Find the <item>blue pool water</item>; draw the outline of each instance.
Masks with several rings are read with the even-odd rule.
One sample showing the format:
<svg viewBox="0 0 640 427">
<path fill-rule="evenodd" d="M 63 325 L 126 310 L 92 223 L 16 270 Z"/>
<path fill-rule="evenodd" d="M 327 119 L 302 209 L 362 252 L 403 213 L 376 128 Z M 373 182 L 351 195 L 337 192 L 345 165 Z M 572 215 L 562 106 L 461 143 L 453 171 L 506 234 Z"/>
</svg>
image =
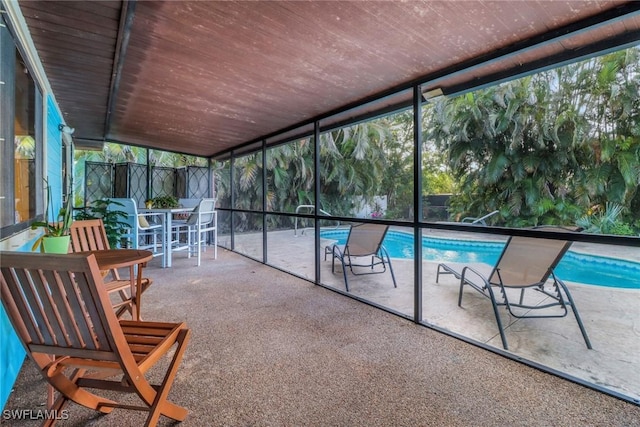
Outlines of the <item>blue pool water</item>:
<svg viewBox="0 0 640 427">
<path fill-rule="evenodd" d="M 600 256 L 590 255 L 568 251 L 555 270 L 558 276 L 564 280 L 588 284 L 621 288 L 640 289 L 640 263 Z M 497 242 L 469 241 L 426 237 L 422 237 L 422 260 L 449 262 L 459 262 L 463 263 L 480 262 L 492 265 L 496 263 L 504 244 Z M 413 236 L 407 233 L 391 231 L 385 236 L 384 245 L 392 258 L 402 258 L 413 259 Z M 321 232 L 321 237 L 326 239 L 337 240 L 339 244 L 344 244 L 349 231 L 344 230 L 327 230 Z"/>
</svg>

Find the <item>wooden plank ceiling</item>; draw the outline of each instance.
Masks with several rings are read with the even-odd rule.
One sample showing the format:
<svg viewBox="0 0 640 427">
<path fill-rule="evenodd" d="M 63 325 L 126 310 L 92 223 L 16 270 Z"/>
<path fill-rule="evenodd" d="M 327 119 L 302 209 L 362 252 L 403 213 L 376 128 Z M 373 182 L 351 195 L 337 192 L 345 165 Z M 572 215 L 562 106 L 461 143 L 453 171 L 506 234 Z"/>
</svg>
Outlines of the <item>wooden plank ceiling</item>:
<svg viewBox="0 0 640 427">
<path fill-rule="evenodd" d="M 18 2 L 67 124 L 77 129 L 73 137 L 79 140 L 109 140 L 209 157 L 237 146 L 322 117 L 324 124 L 332 122 L 325 114 L 405 88 L 403 94 L 360 108 L 361 112 L 380 107 L 385 102 L 408 100 L 412 83 L 423 83 L 426 88 L 441 87 L 448 93 L 518 72 L 525 65 L 576 56 L 609 39 L 624 40 L 638 38 L 640 23 L 637 12 L 639 3 L 619 1 L 419 1 L 399 2 L 309 1 L 303 2 L 249 1 L 22 1 Z"/>
</svg>

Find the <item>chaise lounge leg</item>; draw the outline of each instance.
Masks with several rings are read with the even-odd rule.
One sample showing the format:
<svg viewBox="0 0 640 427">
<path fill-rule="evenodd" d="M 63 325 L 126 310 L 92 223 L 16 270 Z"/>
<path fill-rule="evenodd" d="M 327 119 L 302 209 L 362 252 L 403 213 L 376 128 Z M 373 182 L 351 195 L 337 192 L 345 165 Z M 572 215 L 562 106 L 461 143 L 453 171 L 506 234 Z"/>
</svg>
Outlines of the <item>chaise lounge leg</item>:
<svg viewBox="0 0 640 427">
<path fill-rule="evenodd" d="M 586 345 L 588 349 L 592 349 L 592 345 L 588 336 L 585 328 L 582 322 L 581 318 L 575 305 L 573 299 L 566 286 L 561 280 L 557 279 L 556 280 L 562 288 L 568 300 L 581 332 L 584 339 Z"/>
</svg>

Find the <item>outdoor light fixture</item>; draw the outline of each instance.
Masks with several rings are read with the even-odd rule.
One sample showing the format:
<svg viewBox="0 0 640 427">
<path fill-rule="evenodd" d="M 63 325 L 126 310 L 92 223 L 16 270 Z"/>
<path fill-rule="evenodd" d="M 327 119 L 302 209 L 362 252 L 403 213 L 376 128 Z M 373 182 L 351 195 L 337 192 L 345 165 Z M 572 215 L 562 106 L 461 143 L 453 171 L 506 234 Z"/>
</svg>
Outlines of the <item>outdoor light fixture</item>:
<svg viewBox="0 0 640 427">
<path fill-rule="evenodd" d="M 435 88 L 435 89 L 428 90 L 424 90 L 423 93 L 424 100 L 427 102 L 433 102 L 444 97 L 443 89 L 439 88 Z"/>
<path fill-rule="evenodd" d="M 65 143 L 69 145 L 73 142 L 71 136 L 74 133 L 75 129 L 63 124 L 59 124 L 58 128 L 61 133 L 62 131 L 62 138 Z"/>
<path fill-rule="evenodd" d="M 59 124 L 58 129 L 62 132 L 70 135 L 74 133 L 75 129 L 68 126 L 64 124 Z"/>
</svg>

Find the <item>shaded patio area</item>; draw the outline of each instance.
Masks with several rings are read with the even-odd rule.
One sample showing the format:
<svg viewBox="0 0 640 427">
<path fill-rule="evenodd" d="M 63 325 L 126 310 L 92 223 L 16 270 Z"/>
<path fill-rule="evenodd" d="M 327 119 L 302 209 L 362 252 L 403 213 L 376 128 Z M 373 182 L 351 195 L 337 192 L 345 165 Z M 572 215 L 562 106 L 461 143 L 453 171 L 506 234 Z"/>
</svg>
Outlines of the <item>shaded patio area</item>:
<svg viewBox="0 0 640 427">
<path fill-rule="evenodd" d="M 362 188 L 356 194 L 403 194 L 412 202 L 385 221 L 404 228 L 429 226 L 418 199 L 427 189 L 419 175 L 430 171 L 421 150 L 431 138 L 420 124 L 437 96 L 458 97 L 538 72 L 635 45 L 640 38 L 640 4 L 628 1 L 574 2 L 479 3 L 462 7 L 456 3 L 257 2 L 35 2 L 2 0 L 3 77 L 7 108 L 2 108 L 3 139 L 34 142 L 27 157 L 7 143 L 2 167 L 10 183 L 22 171 L 15 160 L 28 157 L 28 186 L 10 184 L 1 204 L 2 244 L 12 250 L 27 250 L 35 236 L 29 225 L 47 215 L 42 177 L 51 175 L 52 207 L 62 202 L 74 171 L 74 149 L 100 147 L 109 140 L 147 149 L 143 182 L 152 182 L 152 150 L 170 150 L 208 158 L 206 196 L 217 196 L 233 231 L 270 226 L 269 215 L 294 216 L 268 206 L 290 206 L 313 199 L 316 209 L 325 196 L 338 199 L 329 178 L 349 163 L 325 161 L 321 156 L 323 140 L 356 126 L 410 111 L 414 128 L 392 144 L 381 143 L 370 170 L 407 172 L 407 177 L 383 190 Z M 173 269 L 162 269 L 155 259 L 146 274 L 156 281 L 142 301 L 144 319 L 185 320 L 195 334 L 171 398 L 193 411 L 185 425 L 434 425 L 557 424 L 634 425 L 640 423 L 639 323 L 640 290 L 603 289 L 570 283 L 595 348 L 587 351 L 572 318 L 533 320 L 504 319 L 511 350 L 506 358 L 485 349 L 501 348 L 488 301 L 467 292 L 464 308 L 456 307 L 457 287 L 451 276 L 435 283 L 435 263 L 403 260 L 395 262 L 399 288 L 392 288 L 387 275 L 353 278 L 351 295 L 395 313 L 400 317 L 344 296 L 342 273 L 332 274 L 329 262 L 316 262 L 317 243 L 308 235 L 296 240 L 270 230 L 268 243 L 261 236 L 237 234 L 234 249 L 314 281 L 320 269 L 323 288 L 229 252 L 214 261 L 208 251 L 203 267 L 195 268 L 195 261 L 178 258 Z M 314 184 L 306 193 L 286 191 L 271 200 L 269 158 L 297 145 L 314 149 L 291 158 L 306 159 L 300 181 Z M 6 410 L 43 410 L 44 387 L 27 362 Z M 141 420 L 123 411 L 104 417 L 73 407 L 70 425 L 139 425 Z M 600 155 L 605 138 L 581 145 L 565 139 L 586 155 L 548 182 L 560 183 Z M 625 397 L 620 400 L 513 362 L 519 357 Z M 419 304 L 423 321 L 480 344 L 480 348 L 408 321 Z M 3 368 L 19 366 L 20 352 L 10 348 L 12 334 L 2 334 Z M 256 179 L 237 185 L 244 161 L 253 169 Z M 483 139 L 499 161 L 504 152 L 493 135 Z M 406 165 L 390 168 L 382 159 L 397 151 Z M 626 245 L 622 238 L 605 236 L 591 241 Z M 296 172 L 277 171 L 283 182 L 296 182 Z M 4 392 L 13 385 L 13 375 L 1 375 Z M 606 90 L 600 105 L 618 105 Z M 322 224 L 326 219 L 314 213 L 306 218 Z M 539 154 L 555 163 L 551 151 L 542 149 Z M 414 283 L 423 285 L 416 305 Z M 0 423 L 18 424 L 3 413 Z M 437 141 L 444 142 L 452 135 L 444 131 Z M 495 114 L 490 111 L 484 123 L 493 123 Z M 604 189 L 597 195 L 604 201 L 610 197 Z M 605 119 L 603 129 L 618 130 Z M 29 209 L 15 207 L 28 199 Z M 149 187 L 139 200 L 154 194 Z M 382 174 L 367 181 L 380 183 Z M 633 180 L 624 178 L 633 193 Z"/>
<path fill-rule="evenodd" d="M 515 319 L 501 307 L 500 313 L 505 329 L 510 353 L 612 391 L 640 401 L 640 373 L 635 367 L 640 349 L 640 339 L 637 326 L 640 322 L 640 290 L 603 287 L 565 281 L 574 298 L 594 348 L 587 349 L 574 317 L 570 312 L 565 318 Z M 502 350 L 500 338 L 489 300 L 467 287 L 464 292 L 462 309 L 457 306 L 459 281 L 451 276 L 444 276 L 436 283 L 437 261 L 423 261 L 423 322 Z M 392 259 L 398 287 L 394 289 L 389 274 L 358 276 L 348 275 L 351 294 L 406 316 L 413 318 L 414 278 L 413 260 Z M 292 230 L 268 232 L 269 263 L 313 280 L 314 276 L 313 258 L 314 248 L 312 231 L 295 236 Z M 636 261 L 640 260 L 640 252 L 634 248 L 575 243 L 571 250 L 582 253 L 592 253 Z M 321 263 L 321 283 L 344 292 L 344 282 L 340 267 L 332 275 L 330 257 Z M 236 235 L 236 247 L 256 257 L 260 254 L 250 252 L 251 248 L 261 247 L 255 234 Z M 425 235 L 451 238 L 451 234 L 434 230 L 425 230 Z M 483 239 L 482 235 L 457 233 L 457 238 Z"/>
<path fill-rule="evenodd" d="M 218 260 L 213 261 L 213 250 L 208 250 L 201 267 L 195 268 L 195 260 L 178 255 L 172 269 L 161 269 L 159 259 L 153 260 L 146 273 L 156 282 L 144 295 L 143 317 L 147 320 L 186 321 L 193 335 L 169 398 L 191 410 L 184 426 L 217 425 L 511 425 L 640 425 L 640 407 L 539 371 L 431 330 L 225 250 L 220 250 Z M 45 401 L 45 386 L 32 364 L 26 362 L 5 409 L 42 409 Z M 120 410 L 103 417 L 72 404 L 69 419 L 59 425 L 139 425 L 143 415 Z M 40 421 L 20 422 L 11 421 L 11 425 L 35 425 Z"/>
</svg>

